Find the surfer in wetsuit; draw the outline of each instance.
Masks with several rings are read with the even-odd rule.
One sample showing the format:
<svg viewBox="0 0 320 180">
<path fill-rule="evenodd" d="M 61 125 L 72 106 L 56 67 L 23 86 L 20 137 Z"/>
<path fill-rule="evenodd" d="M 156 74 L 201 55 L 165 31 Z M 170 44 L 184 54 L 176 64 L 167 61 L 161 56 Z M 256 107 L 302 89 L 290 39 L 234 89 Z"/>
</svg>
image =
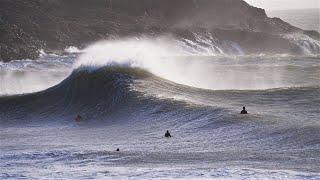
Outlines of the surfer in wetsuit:
<svg viewBox="0 0 320 180">
<path fill-rule="evenodd" d="M 169 131 L 167 130 L 165 134 L 165 137 L 170 138 L 168 137 L 172 137 Z"/>
<path fill-rule="evenodd" d="M 82 118 L 79 114 L 75 119 L 76 122 L 80 122 L 82 119 Z"/>
<path fill-rule="evenodd" d="M 245 107 L 243 107 L 243 111 L 242 109 L 241 114 L 248 114 L 248 113 Z"/>
</svg>

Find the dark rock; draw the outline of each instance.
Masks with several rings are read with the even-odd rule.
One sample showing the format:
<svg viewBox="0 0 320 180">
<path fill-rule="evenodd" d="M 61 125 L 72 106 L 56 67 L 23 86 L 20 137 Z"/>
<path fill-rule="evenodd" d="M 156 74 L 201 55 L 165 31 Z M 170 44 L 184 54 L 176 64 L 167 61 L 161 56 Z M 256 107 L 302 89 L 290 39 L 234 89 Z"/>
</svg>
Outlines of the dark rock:
<svg viewBox="0 0 320 180">
<path fill-rule="evenodd" d="M 84 47 L 93 42 L 103 39 L 107 39 L 117 37 L 125 37 L 135 35 L 149 35 L 154 36 L 165 33 L 170 33 L 179 37 L 183 36 L 188 38 L 193 34 L 186 31 L 192 32 L 194 29 L 205 28 L 204 32 L 214 32 L 217 38 L 231 40 L 238 43 L 245 48 L 247 52 L 256 53 L 264 52 L 262 51 L 291 53 L 294 49 L 292 44 L 278 35 L 279 34 L 295 32 L 303 32 L 301 29 L 294 27 L 278 18 L 268 18 L 264 10 L 259 8 L 252 7 L 242 0 L 27 0 L 0 0 L 0 60 L 5 61 L 28 58 L 33 59 L 37 57 L 39 53 L 39 49 L 43 49 L 53 51 L 61 51 L 68 46 L 73 46 Z M 304 33 L 315 39 L 319 39 L 319 33 L 310 31 Z"/>
</svg>

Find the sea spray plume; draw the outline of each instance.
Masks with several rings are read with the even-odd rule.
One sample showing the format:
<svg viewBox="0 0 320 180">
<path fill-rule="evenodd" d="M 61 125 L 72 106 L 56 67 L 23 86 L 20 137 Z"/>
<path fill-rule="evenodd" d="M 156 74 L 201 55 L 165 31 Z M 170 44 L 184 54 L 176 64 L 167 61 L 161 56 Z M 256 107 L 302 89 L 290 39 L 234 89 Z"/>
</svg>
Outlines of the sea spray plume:
<svg viewBox="0 0 320 180">
<path fill-rule="evenodd" d="M 115 65 L 127 67 L 134 67 L 147 68 L 154 67 L 158 63 L 163 62 L 169 56 L 176 56 L 183 55 L 172 43 L 166 42 L 163 40 L 158 40 L 131 38 L 133 39 L 127 39 L 108 41 L 104 41 L 98 42 L 89 47 L 84 50 L 84 54 L 81 55 L 78 60 L 73 67 L 77 68 L 80 66 L 94 67 L 105 66 L 113 66 Z"/>
<path fill-rule="evenodd" d="M 115 40 L 103 41 L 97 42 L 84 50 L 76 50 L 79 52 L 90 52 L 80 57 L 80 60 L 76 63 L 75 67 L 82 65 L 90 66 L 109 65 L 115 63 L 124 63 L 128 65 L 128 62 L 133 68 L 138 62 L 138 66 L 147 65 L 150 59 L 162 60 L 174 56 L 178 57 L 185 56 L 208 56 L 231 55 L 243 55 L 244 53 L 241 48 L 237 43 L 230 41 L 224 41 L 222 42 L 215 38 L 212 33 L 208 32 L 206 34 L 200 35 L 196 33 L 192 33 L 192 38 L 188 39 L 184 38 L 175 37 L 169 34 L 152 38 L 142 37 L 127 38 Z M 157 61 L 152 60 L 152 64 Z"/>
<path fill-rule="evenodd" d="M 76 69 L 82 67 L 88 68 L 92 70 L 96 69 L 102 66 L 116 66 L 134 68 L 140 68 L 146 70 L 155 75 L 168 80 L 178 83 L 201 88 L 206 88 L 205 84 L 210 80 L 209 73 L 203 67 L 207 65 L 189 58 L 193 57 L 196 58 L 202 56 L 212 57 L 214 54 L 203 48 L 199 48 L 196 46 L 192 47 L 182 43 L 181 41 L 173 40 L 165 37 L 155 38 L 156 39 L 142 38 L 141 39 L 135 38 L 112 41 L 105 41 L 99 42 L 91 46 L 84 50 L 84 54 L 81 55 L 73 67 Z"/>
<path fill-rule="evenodd" d="M 205 43 L 204 37 L 198 38 L 204 41 L 180 39 L 164 37 L 152 38 L 134 38 L 100 42 L 91 46 L 84 50 L 75 64 L 74 68 L 81 66 L 87 69 L 104 66 L 114 66 L 135 67 L 144 69 L 162 78 L 170 80 L 174 82 L 199 88 L 219 90 L 230 89 L 263 89 L 298 86 L 313 86 L 317 76 L 306 76 L 311 78 L 306 79 L 303 74 L 296 68 L 302 68 L 303 66 L 295 66 L 285 67 L 283 62 L 289 58 L 301 58 L 299 57 L 284 55 L 260 55 L 240 56 L 228 55 L 226 48 L 219 46 L 218 42 L 208 34 L 208 43 Z M 0 95 L 30 93 L 46 89 L 58 83 L 70 74 L 70 67 L 73 61 L 79 55 L 61 56 L 43 54 L 45 55 L 36 61 L 26 60 L 0 64 Z M 297 41 L 302 38 L 298 35 L 291 37 L 293 41 Z M 215 47 L 222 49 L 223 54 L 214 51 Z M 308 69 L 301 69 L 307 72 Z M 277 61 L 277 63 L 272 63 L 272 61 Z M 214 45 L 209 46 L 210 42 Z"/>
<path fill-rule="evenodd" d="M 154 39 L 152 40 L 147 38 L 139 39 L 135 38 L 133 39 L 127 39 L 121 40 L 100 42 L 93 45 L 84 50 L 85 53 L 80 56 L 74 67 L 77 68 L 84 66 L 91 69 L 95 69 L 104 66 L 115 66 L 144 69 L 160 77 L 180 83 L 185 84 L 186 79 L 185 78 L 189 70 L 188 66 L 183 59 L 183 57 L 192 55 L 174 41 L 163 38 Z"/>
<path fill-rule="evenodd" d="M 118 66 L 126 68 L 138 68 L 143 69 L 161 78 L 169 80 L 177 83 L 199 88 L 218 90 L 233 89 L 241 90 L 254 89 L 266 89 L 284 87 L 291 87 L 293 83 L 288 83 L 287 79 L 292 79 L 287 75 L 292 73 L 291 69 L 281 65 L 281 57 L 279 63 L 273 63 L 273 59 L 266 56 L 260 57 L 249 57 L 222 55 L 213 55 L 209 52 L 206 57 L 202 50 L 198 53 L 194 53 L 196 48 L 182 46 L 180 42 L 166 38 L 149 39 L 149 38 L 134 38 L 112 41 L 104 41 L 93 45 L 84 50 L 84 52 L 79 58 L 73 67 L 76 69 L 81 67 L 93 70 L 98 69 L 103 66 Z M 292 82 L 297 82 L 300 78 L 295 78 Z"/>
</svg>

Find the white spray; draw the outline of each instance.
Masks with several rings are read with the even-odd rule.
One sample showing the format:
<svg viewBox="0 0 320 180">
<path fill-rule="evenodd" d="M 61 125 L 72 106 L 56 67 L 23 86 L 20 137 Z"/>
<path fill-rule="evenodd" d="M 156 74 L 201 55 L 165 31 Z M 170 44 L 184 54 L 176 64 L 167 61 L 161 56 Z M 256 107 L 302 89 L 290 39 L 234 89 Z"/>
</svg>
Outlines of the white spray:
<svg viewBox="0 0 320 180">
<path fill-rule="evenodd" d="M 197 47 L 191 50 L 190 47 L 182 47 L 180 42 L 166 38 L 150 39 L 145 38 L 141 39 L 134 39 L 127 39 L 121 40 L 100 42 L 87 48 L 75 64 L 75 68 L 82 66 L 92 67 L 111 66 L 136 67 L 144 69 L 160 77 L 174 82 L 199 88 L 219 90 L 232 89 L 264 89 L 286 87 L 296 86 L 297 81 L 301 78 L 293 76 L 296 70 L 291 68 L 287 68 L 287 64 L 280 60 L 273 60 L 272 57 L 265 61 L 263 57 L 256 56 L 252 57 L 244 56 L 231 56 L 223 55 L 219 52 L 216 54 L 208 53 L 206 57 L 204 51 L 196 53 L 197 50 L 203 50 Z M 282 58 L 287 60 L 287 57 Z"/>
</svg>

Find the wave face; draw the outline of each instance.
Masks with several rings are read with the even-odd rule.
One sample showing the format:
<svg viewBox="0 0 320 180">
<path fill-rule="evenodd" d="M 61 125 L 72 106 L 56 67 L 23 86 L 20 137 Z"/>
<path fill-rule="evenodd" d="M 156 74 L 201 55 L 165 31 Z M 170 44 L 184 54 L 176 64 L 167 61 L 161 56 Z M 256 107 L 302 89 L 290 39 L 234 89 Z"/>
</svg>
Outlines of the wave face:
<svg viewBox="0 0 320 180">
<path fill-rule="evenodd" d="M 28 174 L 30 167 L 19 166 L 13 167 L 16 163 L 27 162 L 35 169 L 53 163 L 55 167 L 60 167 L 61 163 L 72 163 L 74 172 L 80 172 L 81 168 L 98 170 L 100 175 L 105 167 L 125 164 L 131 167 L 142 166 L 146 163 L 163 167 L 186 165 L 194 172 L 202 169 L 208 177 L 213 177 L 207 169 L 218 168 L 225 164 L 232 165 L 231 170 L 223 169 L 227 172 L 232 171 L 237 177 L 250 172 L 259 174 L 259 169 L 267 176 L 280 175 L 290 170 L 296 171 L 286 176 L 295 177 L 306 175 L 317 178 L 319 170 L 320 124 L 318 119 L 320 112 L 320 59 L 314 56 L 262 55 L 249 56 L 245 55 L 196 55 L 197 48 L 193 48 L 189 45 L 180 46 L 188 41 L 172 41 L 161 38 L 154 41 L 147 39 L 130 39 L 121 41 L 101 42 L 90 47 L 74 57 L 67 56 L 63 67 L 67 69 L 71 68 L 73 59 L 77 59 L 73 65 L 72 72 L 65 71 L 67 77 L 56 85 L 46 90 L 29 94 L 5 96 L 0 97 L 1 148 L 4 152 L 0 157 L 0 167 L 5 170 L 1 177 L 18 177 L 22 175 L 32 178 L 35 174 Z M 60 172 L 66 177 L 85 178 L 68 170 Z M 239 115 L 242 106 L 247 106 L 250 115 L 245 116 Z M 167 129 L 172 132 L 173 139 L 161 138 Z M 121 149 L 121 154 L 114 154 L 115 146 Z M 50 176 L 42 171 L 34 176 Z M 80 122 L 74 121 L 77 115 L 83 116 Z M 23 169 L 25 173 L 11 173 L 18 172 L 18 168 Z M 281 172 L 273 172 L 275 165 Z M 255 170 L 243 169 L 244 165 Z M 113 172 L 119 175 L 121 171 Z M 48 64 L 42 66 L 47 69 Z"/>
<path fill-rule="evenodd" d="M 72 119 L 78 114 L 84 114 L 92 120 L 98 123 L 105 122 L 113 118 L 123 118 L 127 119 L 130 112 L 140 118 L 145 119 L 151 114 L 162 116 L 167 116 L 172 113 L 176 113 L 184 118 L 175 117 L 178 119 L 185 121 L 196 119 L 199 115 L 211 119 L 214 127 L 214 121 L 222 117 L 237 113 L 238 108 L 243 104 L 251 104 L 255 111 L 261 112 L 252 117 L 252 121 L 260 120 L 269 122 L 276 120 L 280 117 L 285 117 L 294 125 L 300 124 L 302 119 L 304 123 L 318 123 L 316 117 L 319 110 L 317 110 L 319 99 L 317 95 L 319 92 L 319 85 L 261 90 L 221 90 L 217 91 L 205 90 L 177 84 L 173 82 L 156 76 L 147 71 L 137 68 L 114 66 L 115 65 L 93 69 L 89 68 L 81 67 L 77 69 L 66 79 L 56 86 L 42 92 L 26 95 L 20 95 L 4 97 L 0 98 L 2 117 L 1 124 L 23 124 L 27 122 L 38 123 L 47 123 L 48 121 L 54 123 L 73 123 Z M 279 113 L 273 111 L 277 109 L 267 110 L 266 114 L 262 110 L 267 106 L 283 106 L 288 103 L 292 103 L 286 114 L 285 112 Z M 290 111 L 294 111 L 299 105 L 304 103 L 308 104 L 308 112 L 301 112 L 301 115 L 290 115 Z M 237 116 L 226 117 L 229 123 L 235 123 Z M 279 99 L 279 102 L 272 102 L 273 97 Z M 210 124 L 202 124 L 198 122 L 197 126 L 206 126 Z M 287 120 L 282 120 L 276 123 L 287 123 Z M 277 118 L 267 115 L 268 113 L 279 117 Z M 259 107 L 259 102 L 264 102 L 263 106 Z M 249 96 L 255 96 L 255 99 L 251 98 L 245 99 Z M 50 121 L 54 119 L 61 119 L 59 121 Z M 304 116 L 308 114 L 308 118 Z"/>
</svg>

